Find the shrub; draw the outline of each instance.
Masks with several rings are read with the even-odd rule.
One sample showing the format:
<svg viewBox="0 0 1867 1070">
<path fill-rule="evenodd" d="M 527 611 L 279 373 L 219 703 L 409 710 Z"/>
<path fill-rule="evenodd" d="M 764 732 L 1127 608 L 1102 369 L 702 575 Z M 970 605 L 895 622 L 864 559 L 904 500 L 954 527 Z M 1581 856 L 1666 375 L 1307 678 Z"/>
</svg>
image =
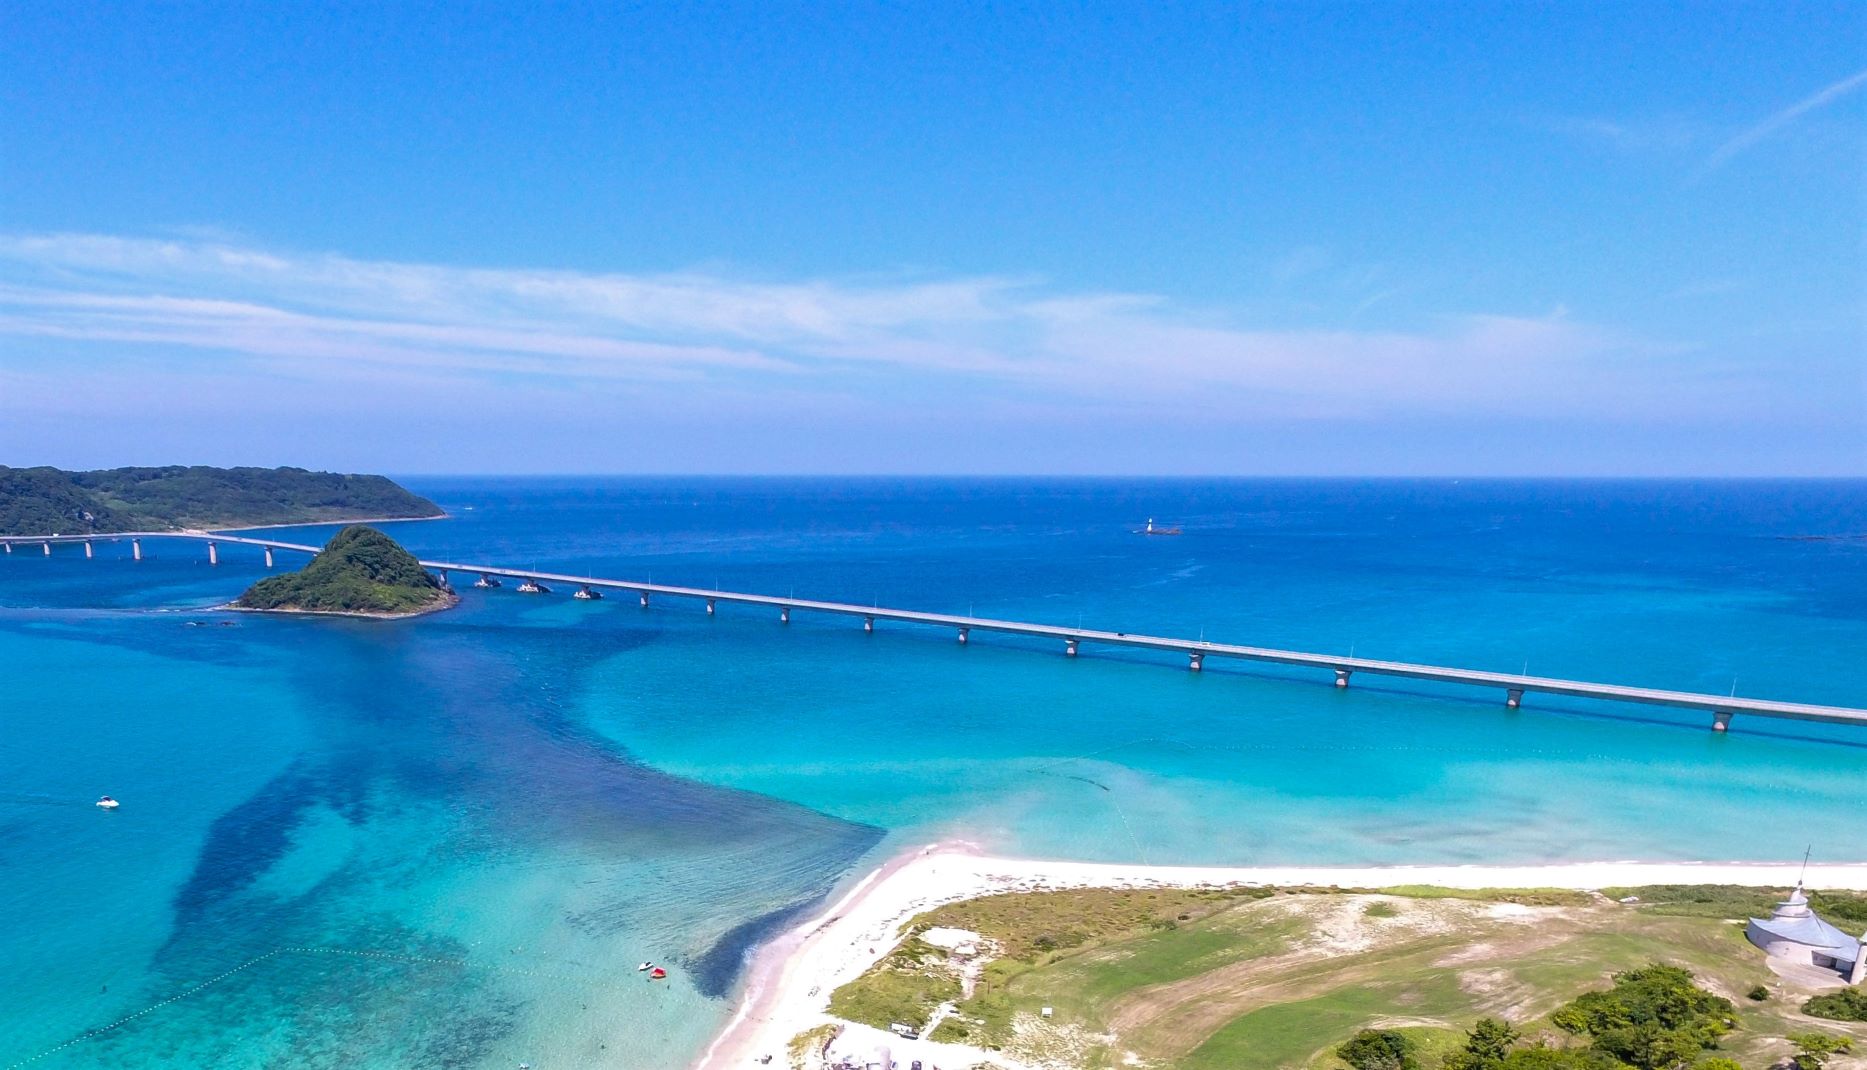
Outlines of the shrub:
<svg viewBox="0 0 1867 1070">
<path fill-rule="evenodd" d="M 1750 989 L 1747 996 L 1750 1000 L 1760 1002 L 1770 999 L 1770 992 L 1766 986 L 1759 984 Z"/>
<path fill-rule="evenodd" d="M 1351 1039 L 1337 1048 L 1336 1054 L 1354 1070 L 1420 1070 L 1412 1042 L 1401 1033 L 1391 1030 L 1362 1029 Z"/>
<path fill-rule="evenodd" d="M 1506 1022 L 1491 1018 L 1482 1018 L 1468 1031 L 1465 1046 L 1460 1050 L 1450 1054 L 1444 1059 L 1443 1070 L 1497 1070 L 1504 1062 L 1520 1037 L 1519 1033 Z"/>
<path fill-rule="evenodd" d="M 1811 998 L 1802 1005 L 1805 1013 L 1818 1017 L 1841 1021 L 1867 1021 L 1867 989 L 1851 987 Z"/>
<path fill-rule="evenodd" d="M 1832 1055 L 1851 1051 L 1852 1043 L 1850 1038 L 1812 1032 L 1792 1034 L 1787 1038 L 1797 1049 L 1793 1061 L 1798 1070 L 1821 1070 Z"/>
<path fill-rule="evenodd" d="M 1688 1063 L 1701 1051 L 1715 1046 L 1718 1038 L 1732 1027 L 1735 1008 L 1729 1001 L 1696 986 L 1688 970 L 1655 963 L 1643 968 L 1616 974 L 1611 990 L 1586 993 L 1558 1010 L 1550 1019 L 1559 1027 L 1574 1034 L 1591 1036 L 1593 1049 L 1641 1070 L 1665 1070 Z"/>
</svg>

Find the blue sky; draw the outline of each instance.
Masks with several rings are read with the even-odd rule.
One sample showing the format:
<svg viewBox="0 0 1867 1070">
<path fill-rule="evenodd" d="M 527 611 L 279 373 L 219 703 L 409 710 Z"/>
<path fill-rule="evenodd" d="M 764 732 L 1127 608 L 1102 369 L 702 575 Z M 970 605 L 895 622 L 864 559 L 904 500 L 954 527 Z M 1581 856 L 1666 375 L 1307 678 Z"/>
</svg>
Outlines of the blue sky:
<svg viewBox="0 0 1867 1070">
<path fill-rule="evenodd" d="M 278 463 L 393 471 L 1867 475 L 1867 8 L 1857 5 L 1366 4 L 1058 6 L 1032 13 L 956 6 L 755 5 L 43 4 L 0 9 L 0 461 L 17 464 Z"/>
</svg>

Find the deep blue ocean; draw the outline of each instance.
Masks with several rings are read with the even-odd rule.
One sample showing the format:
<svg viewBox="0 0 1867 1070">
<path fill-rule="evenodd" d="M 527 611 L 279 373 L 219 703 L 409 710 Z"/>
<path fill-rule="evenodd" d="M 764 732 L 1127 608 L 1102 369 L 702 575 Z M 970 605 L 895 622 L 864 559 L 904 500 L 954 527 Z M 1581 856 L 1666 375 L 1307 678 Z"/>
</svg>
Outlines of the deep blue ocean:
<svg viewBox="0 0 1867 1070">
<path fill-rule="evenodd" d="M 1519 862 L 1630 859 L 1867 860 L 1867 732 L 1740 717 L 1727 736 L 1710 733 L 1705 716 L 1541 698 L 1508 712 L 1498 694 L 1369 679 L 1337 692 L 1321 674 L 1113 652 L 978 634 L 963 648 L 943 631 L 796 614 L 788 626 L 760 609 L 612 598 L 592 603 L 467 588 L 457 610 L 399 623 L 221 614 L 211 611 L 264 572 L 258 551 L 225 548 L 215 569 L 197 543 L 152 541 L 138 564 L 124 543 L 0 557 L 0 1067 L 554 1068 L 683 1066 L 726 1018 L 746 949 L 895 848 L 955 834 L 1013 853 L 1161 863 Z M 1867 482 L 1690 482 L 545 479 L 408 479 L 452 518 L 382 526 L 420 554 L 561 571 L 1750 696 L 1867 707 Z M 671 982 L 646 984 L 633 967 L 646 958 L 671 964 Z M 1149 516 L 1185 528 L 1178 538 L 1136 536 Z M 290 539 L 321 542 L 333 529 L 292 529 Z"/>
</svg>

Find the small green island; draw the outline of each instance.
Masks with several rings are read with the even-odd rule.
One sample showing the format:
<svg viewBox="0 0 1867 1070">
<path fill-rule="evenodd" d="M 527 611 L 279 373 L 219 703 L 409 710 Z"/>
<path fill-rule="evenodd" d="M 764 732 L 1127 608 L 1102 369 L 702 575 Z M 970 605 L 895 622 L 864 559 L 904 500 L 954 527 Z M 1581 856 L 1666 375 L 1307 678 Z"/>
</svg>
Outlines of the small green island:
<svg viewBox="0 0 1867 1070">
<path fill-rule="evenodd" d="M 363 525 L 351 525 L 338 532 L 308 565 L 296 572 L 269 577 L 254 584 L 228 607 L 241 610 L 397 618 L 432 612 L 452 607 L 459 599 L 420 564 L 417 558 L 385 534 Z"/>
<path fill-rule="evenodd" d="M 297 468 L 177 466 L 120 468 L 94 471 L 67 471 L 50 467 L 15 468 L 0 466 L 0 535 L 76 535 L 193 530 L 372 520 L 437 518 L 445 515 L 441 507 L 382 476 L 320 472 Z"/>
</svg>

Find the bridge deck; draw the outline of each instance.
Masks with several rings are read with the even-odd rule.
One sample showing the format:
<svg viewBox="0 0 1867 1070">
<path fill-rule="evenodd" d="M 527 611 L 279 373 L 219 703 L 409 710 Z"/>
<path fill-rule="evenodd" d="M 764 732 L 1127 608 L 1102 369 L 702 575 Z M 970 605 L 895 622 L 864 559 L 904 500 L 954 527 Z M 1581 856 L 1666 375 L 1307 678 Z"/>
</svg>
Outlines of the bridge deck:
<svg viewBox="0 0 1867 1070">
<path fill-rule="evenodd" d="M 1195 655 L 1477 686 L 1526 693 L 1539 693 L 1709 711 L 1718 714 L 1747 714 L 1787 719 L 1867 726 L 1867 709 L 1717 695 L 1418 664 L 1025 622 L 669 585 L 447 561 L 423 560 L 420 564 L 434 571 L 455 572 L 772 608 L 824 613 L 887 621 L 1010 634 Z M 0 542 L 31 545 L 137 538 L 180 538 L 316 554 L 320 547 L 276 540 L 201 532 L 141 532 L 100 536 L 0 537 Z"/>
</svg>

